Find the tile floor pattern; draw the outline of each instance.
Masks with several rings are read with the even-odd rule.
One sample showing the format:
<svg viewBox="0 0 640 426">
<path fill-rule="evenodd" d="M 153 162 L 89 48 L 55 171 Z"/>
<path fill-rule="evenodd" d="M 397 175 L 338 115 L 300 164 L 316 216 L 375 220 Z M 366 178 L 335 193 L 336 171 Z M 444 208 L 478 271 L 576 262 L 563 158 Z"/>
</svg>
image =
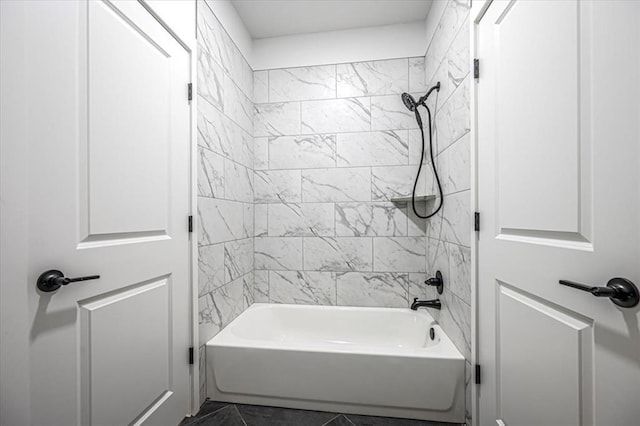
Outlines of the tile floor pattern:
<svg viewBox="0 0 640 426">
<path fill-rule="evenodd" d="M 203 405 L 196 416 L 185 418 L 178 426 L 324 426 L 452 426 L 452 423 L 433 422 L 407 419 L 366 416 L 272 407 L 226 403 L 207 400 Z"/>
</svg>

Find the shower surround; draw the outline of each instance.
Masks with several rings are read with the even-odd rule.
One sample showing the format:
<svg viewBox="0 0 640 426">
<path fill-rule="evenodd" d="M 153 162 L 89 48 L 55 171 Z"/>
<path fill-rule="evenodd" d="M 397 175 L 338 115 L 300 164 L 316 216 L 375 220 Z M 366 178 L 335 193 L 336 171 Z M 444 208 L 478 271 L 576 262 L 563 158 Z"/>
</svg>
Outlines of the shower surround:
<svg viewBox="0 0 640 426">
<path fill-rule="evenodd" d="M 255 269 L 256 301 L 262 302 L 406 308 L 411 297 L 425 297 L 426 245 L 424 220 L 415 219 L 409 208 L 392 203 L 391 198 L 410 194 L 420 156 L 420 138 L 414 116 L 402 104 L 400 94 L 405 91 L 420 92 L 425 91 L 424 58 L 403 58 L 390 60 L 254 71 L 255 122 L 254 127 L 255 177 Z M 417 192 L 424 195 L 426 179 L 423 175 Z"/>
<path fill-rule="evenodd" d="M 428 47 L 425 56 L 377 61 L 253 71 L 204 1 L 198 1 L 198 140 L 200 157 L 198 178 L 199 290 L 201 376 L 205 373 L 204 344 L 254 302 L 390 307 L 407 308 L 412 298 L 438 297 L 423 281 L 440 269 L 445 277 L 442 312 L 431 312 L 466 359 L 470 361 L 471 331 L 470 243 L 471 239 L 469 108 L 468 19 L 469 7 L 466 1 L 435 2 L 427 19 Z M 405 90 L 418 98 L 438 80 L 443 85 L 439 93 L 431 96 L 428 103 L 434 114 L 434 142 L 445 198 L 444 209 L 430 220 L 417 219 L 409 206 L 391 203 L 393 197 L 410 195 L 420 156 L 420 135 L 413 114 L 403 106 L 400 96 Z M 429 166 L 424 166 L 417 194 L 436 194 Z M 206 395 L 205 378 L 201 377 L 201 396 Z M 467 381 L 470 376 L 470 365 L 467 361 Z"/>
<path fill-rule="evenodd" d="M 440 80 L 441 90 L 436 97 L 432 96 L 427 103 L 435 112 L 436 164 L 440 173 L 444 196 L 444 207 L 437 215 L 426 221 L 427 250 L 427 272 L 441 270 L 445 276 L 445 292 L 440 297 L 442 301 L 442 310 L 433 314 L 444 330 L 467 360 L 466 389 L 467 424 L 471 423 L 471 362 L 471 259 L 472 217 L 470 184 L 471 180 L 470 139 L 470 88 L 472 84 L 472 77 L 470 73 L 469 34 L 469 5 L 467 0 L 450 0 L 446 2 L 435 2 L 427 20 L 427 28 L 435 28 L 425 56 L 425 76 L 429 86 Z M 435 181 L 429 180 L 427 184 L 429 191 L 436 191 Z M 436 297 L 435 290 L 428 288 L 429 297 Z"/>
<path fill-rule="evenodd" d="M 200 400 L 204 400 L 206 389 L 204 344 L 253 303 L 253 137 L 252 70 L 206 3 L 200 0 L 197 4 L 198 56 L 197 108 L 198 152 L 198 287 L 200 358 Z"/>
</svg>

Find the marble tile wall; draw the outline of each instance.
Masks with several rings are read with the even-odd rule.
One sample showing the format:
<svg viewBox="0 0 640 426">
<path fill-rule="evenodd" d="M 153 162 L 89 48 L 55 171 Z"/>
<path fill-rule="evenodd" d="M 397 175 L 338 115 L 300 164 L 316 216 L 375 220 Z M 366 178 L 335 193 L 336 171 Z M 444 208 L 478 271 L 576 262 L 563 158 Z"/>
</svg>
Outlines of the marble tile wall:
<svg viewBox="0 0 640 426">
<path fill-rule="evenodd" d="M 198 0 L 197 6 L 198 72 L 197 96 L 198 114 L 197 120 L 198 164 L 198 290 L 200 349 L 200 402 L 206 397 L 205 358 L 204 344 L 252 303 L 254 299 L 254 196 L 253 133 L 254 129 L 253 110 L 253 71 L 206 3 Z"/>
<path fill-rule="evenodd" d="M 403 106 L 400 95 L 404 91 L 419 95 L 425 90 L 424 57 L 258 71 L 254 72 L 255 247 L 255 301 L 263 302 L 338 305 L 408 307 L 411 297 L 425 297 L 426 247 L 426 226 L 402 205 L 392 204 L 391 198 L 410 195 L 419 159 L 419 132 L 413 114 Z M 426 192 L 427 178 L 421 177 L 419 191 Z"/>
<path fill-rule="evenodd" d="M 435 113 L 435 126 L 434 139 L 437 149 L 436 163 L 439 171 L 444 194 L 444 207 L 438 215 L 428 221 L 426 226 L 427 250 L 426 270 L 430 275 L 437 270 L 441 270 L 445 278 L 445 291 L 441 298 L 444 307 L 439 313 L 439 321 L 444 330 L 467 359 L 471 360 L 471 256 L 472 220 L 470 185 L 470 87 L 473 78 L 470 74 L 469 33 L 469 5 L 467 0 L 449 0 L 443 10 L 425 56 L 425 77 L 429 87 L 440 81 L 441 89 L 437 97 L 433 97 L 427 102 Z M 470 425 L 470 387 L 467 385 L 467 421 Z M 435 190 L 436 185 L 432 178 L 427 177 L 427 191 Z M 467 361 L 467 382 L 471 376 L 471 364 Z M 434 295 L 433 291 L 427 290 L 430 296 Z"/>
<path fill-rule="evenodd" d="M 470 244 L 471 240 L 469 106 L 469 8 L 467 0 L 448 0 L 439 19 L 425 57 L 257 71 L 253 72 L 204 1 L 198 0 L 198 195 L 200 343 L 204 343 L 253 302 L 370 306 L 407 307 L 412 298 L 438 297 L 421 283 L 440 269 L 449 285 L 442 297 L 443 310 L 434 314 L 462 353 L 470 360 Z M 442 90 L 429 100 L 434 114 L 434 140 L 445 199 L 444 209 L 429 221 L 416 218 L 410 206 L 393 204 L 391 198 L 410 195 L 420 157 L 420 134 L 413 115 L 402 104 L 400 94 L 406 90 L 418 98 L 438 80 Z M 433 177 L 427 166 L 418 183 L 418 195 L 437 193 Z"/>
</svg>

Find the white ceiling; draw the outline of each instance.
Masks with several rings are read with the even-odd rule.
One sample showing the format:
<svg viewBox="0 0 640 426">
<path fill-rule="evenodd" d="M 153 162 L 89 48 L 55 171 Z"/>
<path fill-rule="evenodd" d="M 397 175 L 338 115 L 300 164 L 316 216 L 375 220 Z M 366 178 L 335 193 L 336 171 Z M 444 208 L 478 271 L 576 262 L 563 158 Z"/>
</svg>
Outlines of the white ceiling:
<svg viewBox="0 0 640 426">
<path fill-rule="evenodd" d="M 309 33 L 350 29 L 366 27 L 424 21 L 433 0 L 233 0 L 231 1 L 250 34 L 255 39 Z"/>
</svg>

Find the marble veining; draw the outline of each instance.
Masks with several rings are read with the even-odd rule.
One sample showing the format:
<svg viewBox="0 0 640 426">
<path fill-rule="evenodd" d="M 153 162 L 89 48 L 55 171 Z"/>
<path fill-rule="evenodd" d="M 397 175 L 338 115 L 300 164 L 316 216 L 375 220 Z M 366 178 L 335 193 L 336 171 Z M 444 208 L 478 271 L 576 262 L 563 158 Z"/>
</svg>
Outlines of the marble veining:
<svg viewBox="0 0 640 426">
<path fill-rule="evenodd" d="M 365 238 L 335 237 L 337 238 L 321 237 L 315 237 L 311 238 L 304 238 L 304 270 L 329 271 L 372 271 L 372 244 L 371 239 Z"/>
<path fill-rule="evenodd" d="M 434 294 L 432 298 L 429 294 L 429 286 L 426 285 L 425 282 L 429 277 L 426 273 L 409 273 L 409 279 L 408 302 L 411 303 L 415 297 L 420 300 L 431 299 L 437 298 L 438 297 Z"/>
<path fill-rule="evenodd" d="M 455 91 L 437 113 L 435 119 L 435 125 L 438 138 L 438 151 L 441 152 L 458 139 L 470 131 L 469 86 L 469 76 L 464 81 Z"/>
<path fill-rule="evenodd" d="M 385 307 L 404 308 L 409 306 L 408 296 L 409 280 L 409 274 L 403 273 L 385 273 L 375 272 L 371 273 L 353 272 L 337 273 L 337 304 L 343 306 Z"/>
<path fill-rule="evenodd" d="M 269 271 L 263 270 L 254 270 L 254 297 L 255 303 L 269 303 Z"/>
<path fill-rule="evenodd" d="M 198 285 L 199 289 L 198 293 L 199 297 L 203 296 L 217 288 L 225 284 L 224 267 L 225 257 L 224 244 L 222 243 L 211 245 L 198 247 Z"/>
<path fill-rule="evenodd" d="M 449 0 L 446 6 L 433 37 L 429 45 L 425 58 L 425 75 L 427 80 L 430 80 L 438 66 L 444 58 L 453 40 L 465 21 L 469 13 L 469 9 L 468 0 Z"/>
<path fill-rule="evenodd" d="M 338 168 L 336 169 L 314 169 L 302 170 L 302 198 L 304 202 L 330 202 L 353 201 L 371 201 L 371 172 L 370 168 Z"/>
<path fill-rule="evenodd" d="M 371 98 L 371 130 L 387 130 L 410 129 L 418 128 L 414 113 L 408 110 L 401 100 L 401 96 L 396 95 L 376 96 Z M 423 94 L 417 94 L 418 97 Z"/>
<path fill-rule="evenodd" d="M 404 209 L 399 209 L 395 204 L 382 202 L 380 203 L 336 203 L 335 207 L 336 233 L 337 236 L 352 236 L 356 237 L 375 236 L 407 236 L 407 220 Z"/>
<path fill-rule="evenodd" d="M 206 2 L 202 2 L 203 6 L 198 8 L 197 26 L 198 40 L 204 50 L 223 68 L 226 73 L 234 78 L 241 89 L 247 96 L 252 97 L 253 84 L 252 71 L 250 67 L 229 35 L 213 13 Z"/>
<path fill-rule="evenodd" d="M 243 238 L 249 238 L 254 237 L 255 232 L 254 227 L 254 203 L 243 203 L 243 231 L 244 229 Z"/>
<path fill-rule="evenodd" d="M 198 43 L 201 44 L 201 48 L 204 50 L 219 64 L 223 64 L 223 57 L 225 57 L 225 61 L 227 61 L 226 45 L 220 42 L 226 35 L 224 30 L 215 16 L 208 6 L 207 7 L 203 1 L 203 7 L 199 8 L 197 15 L 197 35 Z"/>
<path fill-rule="evenodd" d="M 243 290 L 243 311 L 253 304 L 255 301 L 254 271 L 252 270 L 240 278 L 242 280 Z"/>
<path fill-rule="evenodd" d="M 424 152 L 422 149 L 422 140 L 421 133 L 420 129 L 412 129 L 408 131 L 408 150 L 409 164 L 414 164 L 416 165 L 420 163 L 421 158 L 424 158 L 425 162 L 429 160 L 429 143 L 430 143 L 428 131 L 424 132 L 425 141 Z M 434 150 L 434 155 L 438 151 Z M 434 137 L 435 142 L 435 135 L 431 135 Z"/>
<path fill-rule="evenodd" d="M 268 164 L 270 169 L 287 169 L 331 167 L 335 167 L 336 163 L 336 135 L 330 134 L 322 134 L 318 135 L 285 136 L 270 138 L 268 145 Z"/>
<path fill-rule="evenodd" d="M 274 102 L 304 100 L 335 98 L 336 92 L 336 69 L 335 65 L 325 65 L 321 66 L 303 67 L 270 70 L 268 77 L 268 85 L 269 101 Z"/>
<path fill-rule="evenodd" d="M 400 130 L 392 131 L 387 131 L 347 133 L 337 134 L 337 162 L 338 166 L 371 166 L 394 165 L 408 165 L 409 145 L 408 139 L 409 135 L 407 130 Z"/>
<path fill-rule="evenodd" d="M 266 103 L 269 101 L 268 92 L 268 71 L 253 71 L 253 91 L 254 95 L 253 100 L 254 103 Z"/>
<path fill-rule="evenodd" d="M 465 357 L 467 359 L 471 359 L 471 307 L 465 303 L 455 295 L 448 293 L 444 293 L 441 297 L 443 304 L 443 308 L 440 314 L 440 322 L 443 328 L 454 343 Z"/>
<path fill-rule="evenodd" d="M 369 306 L 407 307 L 410 297 L 426 297 L 430 293 L 424 284 L 428 269 L 427 234 L 437 232 L 441 236 L 448 234 L 442 213 L 433 218 L 434 225 L 429 227 L 428 221 L 417 218 L 409 206 L 399 206 L 389 202 L 392 197 L 410 195 L 421 154 L 421 141 L 414 115 L 405 108 L 400 99 L 401 92 L 410 91 L 419 97 L 426 90 L 425 57 L 254 72 L 254 199 L 257 204 L 254 212 L 255 258 L 255 300 L 295 303 L 336 303 L 358 297 L 358 291 L 366 291 Z M 332 274 L 335 278 L 333 302 L 328 294 L 330 286 L 312 285 L 312 273 L 330 282 Z M 426 166 L 419 180 L 418 195 L 425 195 L 429 180 Z M 451 163 L 463 159 L 462 155 L 451 150 Z M 385 288 L 384 280 L 388 280 L 390 288 Z"/>
<path fill-rule="evenodd" d="M 304 133 L 328 133 L 362 131 L 370 130 L 371 126 L 371 98 L 365 97 L 356 98 L 336 99 L 313 101 L 303 101 L 301 104 L 301 128 Z"/>
<path fill-rule="evenodd" d="M 206 245 L 243 238 L 243 210 L 242 203 L 238 202 L 203 197 L 199 197 L 198 202 L 198 215 L 197 219 L 199 232 L 198 233 L 198 245 Z"/>
<path fill-rule="evenodd" d="M 269 204 L 255 204 L 254 211 L 254 236 L 257 237 L 264 236 L 268 236 L 268 208 Z"/>
<path fill-rule="evenodd" d="M 450 291 L 460 298 L 464 302 L 469 305 L 471 304 L 471 289 L 470 285 L 471 279 L 471 248 L 448 243 L 449 259 L 449 263 L 450 267 L 449 271 L 449 285 Z"/>
<path fill-rule="evenodd" d="M 299 237 L 260 237 L 255 239 L 254 258 L 255 270 L 303 270 L 303 239 Z"/>
<path fill-rule="evenodd" d="M 374 270 L 379 271 L 402 272 L 425 272 L 426 269 L 424 260 L 426 256 L 426 241 L 424 237 L 378 237 L 373 239 L 374 266 Z"/>
<path fill-rule="evenodd" d="M 296 204 L 285 203 L 281 204 L 270 204 L 268 207 L 268 236 L 333 236 L 335 233 L 334 220 L 334 209 L 333 204 L 327 203 L 314 203 Z"/>
<path fill-rule="evenodd" d="M 470 216 L 469 65 L 468 0 L 447 0 L 425 57 L 258 71 L 253 72 L 231 38 L 206 4 L 198 8 L 198 201 L 199 303 L 201 343 L 205 342 L 253 302 L 265 302 L 407 307 L 412 297 L 436 297 L 422 282 L 440 268 L 450 282 L 450 291 L 443 298 L 443 312 L 433 312 L 454 342 L 468 357 L 470 350 Z M 429 101 L 433 109 L 436 163 L 440 169 L 446 194 L 444 210 L 428 221 L 416 218 L 410 206 L 395 206 L 389 199 L 410 194 L 420 158 L 421 142 L 414 115 L 403 106 L 399 95 L 406 90 L 418 97 L 435 81 L 441 81 L 442 90 Z M 425 194 L 435 188 L 427 165 L 419 181 L 418 194 Z"/>
<path fill-rule="evenodd" d="M 336 280 L 334 272 L 300 271 L 269 271 L 269 301 L 275 303 L 312 304 L 319 305 L 336 305 Z"/>
<path fill-rule="evenodd" d="M 444 233 L 442 237 L 447 241 L 462 245 L 468 247 L 470 246 L 472 229 L 471 224 L 470 191 L 464 191 L 449 196 L 445 196 L 445 200 L 443 216 L 442 220 L 443 224 L 442 229 Z"/>
<path fill-rule="evenodd" d="M 244 93 L 241 90 L 231 78 L 225 75 L 224 84 L 224 112 L 245 131 L 249 134 L 253 134 L 253 106 L 250 98 Z"/>
<path fill-rule="evenodd" d="M 226 199 L 234 200 L 236 201 L 253 202 L 254 195 L 253 184 L 254 174 L 252 170 L 239 164 L 229 160 L 224 160 L 224 176 L 225 174 L 224 186 L 225 190 L 224 195 Z"/>
<path fill-rule="evenodd" d="M 425 92 L 428 88 L 426 84 L 425 67 L 425 57 L 418 57 L 416 58 L 409 58 L 409 92 Z"/>
<path fill-rule="evenodd" d="M 441 181 L 444 193 L 449 194 L 470 189 L 471 162 L 470 157 L 470 133 L 467 133 L 451 145 L 438 157 L 441 176 Z"/>
<path fill-rule="evenodd" d="M 254 104 L 254 136 L 258 137 L 263 136 L 297 135 L 300 131 L 300 102 L 281 102 L 283 103 Z"/>
<path fill-rule="evenodd" d="M 343 97 L 381 95 L 400 93 L 408 90 L 408 59 L 393 59 L 387 60 L 341 64 L 337 64 L 337 97 Z"/>
<path fill-rule="evenodd" d="M 449 244 L 439 239 L 427 238 L 427 244 L 426 271 L 433 276 L 439 270 L 444 274 L 450 271 L 449 264 Z"/>
<path fill-rule="evenodd" d="M 225 282 L 228 282 L 240 277 L 252 271 L 253 267 L 254 255 L 253 239 L 249 238 L 239 240 L 231 241 L 224 244 L 224 260 Z"/>
<path fill-rule="evenodd" d="M 214 152 L 233 160 L 248 167 L 252 167 L 253 140 L 251 136 L 222 112 L 205 101 L 198 102 L 198 118 L 197 122 L 198 138 L 198 144 L 209 149 Z"/>
<path fill-rule="evenodd" d="M 198 241 L 198 298 L 200 347 L 255 301 L 254 276 L 254 197 L 253 182 L 254 176 L 253 103 L 253 71 L 206 3 L 201 1 L 197 9 L 198 69 L 197 99 L 198 185 L 198 210 L 196 218 Z M 201 350 L 200 396 L 206 395 L 205 364 L 205 352 Z"/>
<path fill-rule="evenodd" d="M 394 198 L 410 196 L 412 192 L 418 167 L 416 166 L 386 166 L 382 167 L 372 167 L 372 199 L 378 201 L 388 201 Z M 427 195 L 424 175 L 429 172 L 425 166 L 422 172 L 416 188 L 416 195 Z"/>
<path fill-rule="evenodd" d="M 300 202 L 302 197 L 301 180 L 301 170 L 265 170 L 263 171 L 255 171 L 254 185 L 255 197 L 254 201 L 259 203 L 280 202 Z"/>
<path fill-rule="evenodd" d="M 269 137 L 256 137 L 253 139 L 254 147 L 254 170 L 267 170 L 269 167 Z"/>
<path fill-rule="evenodd" d="M 216 333 L 227 325 L 242 312 L 244 301 L 244 282 L 239 278 L 207 294 L 203 297 L 199 298 L 199 311 L 201 336 L 201 344 L 206 343 L 208 336 Z M 203 336 L 206 340 L 202 341 Z"/>
<path fill-rule="evenodd" d="M 429 99 L 428 103 L 435 115 L 434 128 L 436 155 L 436 164 L 439 169 L 445 195 L 443 210 L 425 223 L 425 233 L 427 237 L 426 262 L 427 274 L 432 275 L 438 270 L 442 271 L 448 282 L 448 290 L 441 297 L 443 308 L 441 312 L 435 312 L 444 330 L 461 352 L 469 359 L 470 354 L 471 316 L 470 302 L 471 296 L 471 254 L 470 245 L 473 232 L 471 228 L 470 165 L 470 142 L 469 135 L 470 121 L 469 102 L 471 78 L 470 73 L 469 36 L 469 0 L 448 0 L 444 7 L 425 57 L 425 79 L 429 86 L 439 81 L 442 87 L 437 96 Z M 419 139 L 410 134 L 410 163 L 419 158 L 418 145 Z M 430 173 L 425 175 L 427 191 L 435 190 L 435 184 Z"/>
<path fill-rule="evenodd" d="M 203 48 L 199 44 L 198 49 L 198 60 L 197 79 L 200 97 L 208 102 L 213 106 L 221 110 L 223 109 L 224 90 L 223 88 L 224 74 L 223 70 Z"/>
<path fill-rule="evenodd" d="M 198 196 L 207 197 L 224 198 L 224 159 L 220 155 L 199 146 L 198 188 Z"/>
</svg>

